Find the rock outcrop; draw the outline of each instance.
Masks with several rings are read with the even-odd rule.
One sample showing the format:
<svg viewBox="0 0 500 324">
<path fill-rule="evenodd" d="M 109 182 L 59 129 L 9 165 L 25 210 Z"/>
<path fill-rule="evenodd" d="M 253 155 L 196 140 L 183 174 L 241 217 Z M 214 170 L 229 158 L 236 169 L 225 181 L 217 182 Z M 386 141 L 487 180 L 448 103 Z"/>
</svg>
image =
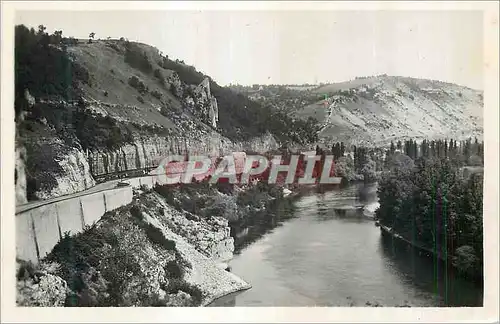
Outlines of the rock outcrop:
<svg viewBox="0 0 500 324">
<path fill-rule="evenodd" d="M 95 181 L 90 171 L 90 167 L 85 155 L 80 149 L 67 147 L 60 141 L 54 139 L 49 143 L 44 143 L 29 151 L 33 156 L 27 159 L 36 159 L 36 163 L 43 166 L 43 168 L 37 169 L 35 174 L 30 175 L 32 180 L 37 182 L 36 189 L 32 194 L 39 199 L 48 199 L 59 196 L 70 194 L 88 189 L 95 186 Z M 46 164 L 42 165 L 42 161 L 39 159 L 48 159 Z"/>
<path fill-rule="evenodd" d="M 217 124 L 219 117 L 218 112 L 217 99 L 211 94 L 210 89 L 210 80 L 206 77 L 199 85 L 191 89 L 191 95 L 186 97 L 185 102 L 188 109 L 197 117 L 206 124 L 214 128 L 217 128 Z"/>
<path fill-rule="evenodd" d="M 233 258 L 234 245 L 234 240 L 230 235 L 230 230 L 227 219 L 220 217 L 212 217 L 203 220 L 199 217 L 186 211 L 181 212 L 168 205 L 163 198 L 156 194 L 149 194 L 141 198 L 144 204 L 158 207 L 158 211 L 157 218 L 162 220 L 163 224 L 174 232 L 182 237 L 196 248 L 196 250 L 213 260 L 219 264 L 224 264 Z"/>
<path fill-rule="evenodd" d="M 120 171 L 133 170 L 149 167 L 156 167 L 161 160 L 165 157 L 172 154 L 217 156 L 229 154 L 235 151 L 249 150 L 256 152 L 264 152 L 278 148 L 279 144 L 271 133 L 244 143 L 235 143 L 215 132 L 213 133 L 204 135 L 204 139 L 188 136 L 180 136 L 164 137 L 153 135 L 146 138 L 136 138 L 134 144 L 126 144 L 117 150 L 111 151 L 91 151 L 88 155 L 88 159 L 90 167 L 94 176 L 99 176 Z"/>
<path fill-rule="evenodd" d="M 23 204 L 27 202 L 27 190 L 26 183 L 25 162 L 25 158 L 26 152 L 25 148 L 21 146 L 17 146 L 15 150 L 16 155 L 15 172 L 15 183 L 16 201 L 16 205 Z"/>
</svg>

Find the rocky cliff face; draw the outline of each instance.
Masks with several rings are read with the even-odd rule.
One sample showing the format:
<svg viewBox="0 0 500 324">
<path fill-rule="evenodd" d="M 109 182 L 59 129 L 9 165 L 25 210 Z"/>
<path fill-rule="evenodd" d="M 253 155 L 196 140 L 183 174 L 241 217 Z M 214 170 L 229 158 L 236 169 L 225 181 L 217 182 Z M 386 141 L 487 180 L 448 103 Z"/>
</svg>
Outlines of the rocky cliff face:
<svg viewBox="0 0 500 324">
<path fill-rule="evenodd" d="M 61 173 L 55 177 L 56 185 L 49 191 L 43 191 L 37 192 L 37 196 L 42 199 L 48 199 L 54 197 L 65 195 L 85 190 L 94 186 L 95 182 L 91 173 L 90 172 L 90 168 L 86 157 L 82 151 L 77 149 L 72 149 L 68 154 L 60 158 L 58 162 L 61 168 Z"/>
<path fill-rule="evenodd" d="M 274 137 L 270 134 L 252 140 L 247 142 L 234 143 L 216 133 L 204 134 L 203 139 L 190 137 L 164 137 L 153 135 L 143 138 L 137 138 L 133 144 L 124 145 L 120 149 L 112 151 L 93 151 L 88 153 L 88 159 L 91 171 L 94 176 L 99 176 L 120 171 L 134 170 L 149 167 L 156 167 L 161 160 L 169 155 L 194 155 L 215 156 L 226 155 L 236 151 L 248 150 L 261 153 L 279 148 L 279 144 Z"/>
<path fill-rule="evenodd" d="M 194 87 L 191 91 L 192 95 L 187 97 L 185 100 L 187 108 L 196 116 L 208 125 L 216 129 L 219 116 L 218 117 L 218 112 L 217 99 L 211 94 L 210 89 L 210 83 L 208 78 L 205 78 L 198 86 Z"/>
<path fill-rule="evenodd" d="M 50 137 L 48 138 L 39 138 L 38 141 L 33 140 L 25 142 L 26 152 L 23 159 L 21 156 L 17 161 L 16 169 L 19 171 L 19 178 L 16 184 L 16 196 L 23 197 L 25 195 L 30 199 L 47 199 L 59 196 L 75 193 L 95 186 L 95 181 L 90 171 L 90 167 L 84 152 L 80 149 L 66 146 L 63 141 L 57 138 Z M 27 185 L 24 185 L 23 176 L 26 172 Z M 21 197 L 19 203 L 23 203 Z M 22 149 L 18 150 L 21 154 Z"/>
<path fill-rule="evenodd" d="M 224 264 L 233 258 L 234 245 L 234 240 L 230 235 L 230 229 L 227 220 L 221 217 L 211 217 L 206 219 L 202 219 L 198 216 L 185 211 L 178 211 L 166 203 L 164 199 L 157 194 L 148 194 L 141 197 L 140 203 L 149 206 L 156 206 L 158 213 L 157 217 L 162 220 L 163 224 L 177 234 L 183 237 L 186 241 L 194 246 L 200 253 L 213 260 L 218 264 Z"/>
</svg>

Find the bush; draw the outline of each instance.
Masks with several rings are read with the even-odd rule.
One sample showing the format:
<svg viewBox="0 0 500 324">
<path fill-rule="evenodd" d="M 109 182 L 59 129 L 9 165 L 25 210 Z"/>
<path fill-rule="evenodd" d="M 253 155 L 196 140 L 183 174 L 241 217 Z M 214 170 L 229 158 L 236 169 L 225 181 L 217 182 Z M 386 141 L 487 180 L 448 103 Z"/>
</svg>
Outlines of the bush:
<svg viewBox="0 0 500 324">
<path fill-rule="evenodd" d="M 131 43 L 130 42 L 126 44 L 125 61 L 127 63 L 132 67 L 138 69 L 147 74 L 152 73 L 153 67 L 148 57 L 146 52 L 143 52 L 137 44 Z"/>
<path fill-rule="evenodd" d="M 207 217 L 217 216 L 222 217 L 228 220 L 233 221 L 238 220 L 239 217 L 237 201 L 235 196 L 216 196 L 211 204 L 202 211 L 203 215 Z"/>
<path fill-rule="evenodd" d="M 132 87 L 136 89 L 142 95 L 148 92 L 148 88 L 147 87 L 142 80 L 141 80 L 136 76 L 131 76 L 128 81 L 128 84 Z"/>
<path fill-rule="evenodd" d="M 165 289 L 169 294 L 176 293 L 180 291 L 182 291 L 190 295 L 193 299 L 193 305 L 191 306 L 196 306 L 200 305 L 202 300 L 203 294 L 201 290 L 197 287 L 186 282 L 180 279 L 170 279 L 168 285 Z"/>
<path fill-rule="evenodd" d="M 151 95 L 159 100 L 161 100 L 162 96 L 162 93 L 158 92 L 160 91 L 155 90 L 151 92 Z"/>
<path fill-rule="evenodd" d="M 141 96 L 139 95 L 136 97 L 139 102 L 143 104 L 145 103 L 144 98 Z"/>
<path fill-rule="evenodd" d="M 184 273 L 183 269 L 179 266 L 175 260 L 171 260 L 166 264 L 165 269 L 166 273 L 170 276 L 168 277 L 177 278 L 182 278 L 184 274 Z"/>
<path fill-rule="evenodd" d="M 111 233 L 104 234 L 95 226 L 86 227 L 83 232 L 74 236 L 70 236 L 69 233 L 64 233 L 64 237 L 58 242 L 51 252 L 46 258 L 47 262 L 58 262 L 61 266 L 58 271 L 57 274 L 68 283 L 69 288 L 76 292 L 80 292 L 88 287 L 88 283 L 85 279 L 85 274 L 92 268 L 98 267 L 100 262 L 99 255 L 95 255 L 95 251 L 102 249 L 107 244 L 113 246 L 117 246 L 118 242 L 116 237 Z"/>
<path fill-rule="evenodd" d="M 159 69 L 155 69 L 154 72 L 154 77 L 158 79 L 161 85 L 166 86 L 166 82 L 164 77 L 162 73 Z"/>
<path fill-rule="evenodd" d="M 456 249 L 455 254 L 453 258 L 453 263 L 459 270 L 459 271 L 465 275 L 471 275 L 474 271 L 477 264 L 476 264 L 478 260 L 475 255 L 475 252 L 473 247 L 467 245 L 463 245 Z"/>
<path fill-rule="evenodd" d="M 127 143 L 133 143 L 133 137 L 129 128 L 122 124 L 117 124 L 115 120 L 108 116 L 103 117 L 99 115 L 94 115 L 90 112 L 86 110 L 78 110 L 73 113 L 73 121 L 72 122 L 75 134 L 84 149 L 98 149 L 102 148 L 113 149 L 117 148 Z"/>
<path fill-rule="evenodd" d="M 144 216 L 143 216 L 141 211 L 139 207 L 134 205 L 134 206 L 131 207 L 130 211 L 131 215 L 139 220 L 144 220 Z"/>
<path fill-rule="evenodd" d="M 483 161 L 481 157 L 477 155 L 473 155 L 469 158 L 468 165 L 471 166 L 483 166 Z"/>
</svg>

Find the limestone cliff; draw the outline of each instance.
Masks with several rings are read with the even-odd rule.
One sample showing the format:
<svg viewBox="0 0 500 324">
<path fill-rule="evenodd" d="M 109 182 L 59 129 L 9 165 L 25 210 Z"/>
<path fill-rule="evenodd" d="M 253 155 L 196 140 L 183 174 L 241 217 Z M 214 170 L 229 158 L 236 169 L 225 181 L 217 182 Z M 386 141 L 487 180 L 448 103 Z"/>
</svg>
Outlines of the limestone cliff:
<svg viewBox="0 0 500 324">
<path fill-rule="evenodd" d="M 28 162 L 27 171 L 27 181 L 28 185 L 26 188 L 28 199 L 47 199 L 59 196 L 75 193 L 95 186 L 95 180 L 90 172 L 90 168 L 86 157 L 84 153 L 81 149 L 66 146 L 63 141 L 57 138 L 39 138 L 38 141 L 31 140 L 26 142 L 26 153 L 24 159 L 18 159 L 16 168 L 21 171 L 24 163 Z M 25 190 L 22 186 L 22 171 L 18 189 L 18 195 L 22 196 Z"/>
<path fill-rule="evenodd" d="M 218 112 L 217 99 L 211 94 L 210 89 L 210 83 L 208 78 L 206 78 L 197 86 L 191 88 L 190 95 L 186 96 L 185 102 L 188 109 L 197 117 L 205 123 L 215 128 L 217 127 L 218 117 L 219 119 Z"/>
<path fill-rule="evenodd" d="M 202 139 L 189 136 L 182 137 L 180 136 L 164 137 L 153 135 L 146 137 L 140 137 L 136 138 L 133 144 L 127 144 L 116 150 L 96 151 L 90 151 L 88 155 L 88 159 L 90 167 L 94 176 L 100 176 L 120 171 L 134 170 L 149 167 L 156 167 L 161 160 L 168 155 L 185 154 L 193 155 L 216 156 L 229 154 L 234 151 L 238 151 L 247 150 L 260 153 L 279 148 L 279 144 L 274 137 L 270 134 L 245 142 L 234 143 L 215 132 L 210 134 L 205 134 Z"/>
<path fill-rule="evenodd" d="M 431 80 L 382 75 L 375 77 L 361 78 L 341 83 L 326 85 L 313 90 L 312 93 L 325 99 L 295 110 L 297 115 L 303 117 L 314 116 L 324 125 L 319 136 L 327 141 L 335 140 L 353 144 L 386 145 L 392 141 L 408 139 L 435 139 L 454 138 L 458 140 L 483 136 L 483 92 L 454 84 Z"/>
</svg>

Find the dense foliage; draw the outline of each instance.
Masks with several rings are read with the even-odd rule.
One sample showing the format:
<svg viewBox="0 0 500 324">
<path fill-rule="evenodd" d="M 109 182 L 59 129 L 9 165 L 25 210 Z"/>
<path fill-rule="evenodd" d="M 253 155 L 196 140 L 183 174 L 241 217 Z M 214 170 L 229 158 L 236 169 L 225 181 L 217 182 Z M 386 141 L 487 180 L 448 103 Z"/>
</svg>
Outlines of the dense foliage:
<svg viewBox="0 0 500 324">
<path fill-rule="evenodd" d="M 481 277 L 483 268 L 483 173 L 474 173 L 469 176 L 464 176 L 459 164 L 469 160 L 474 149 L 481 152 L 482 143 L 471 144 L 470 139 L 459 146 L 442 141 L 422 144 L 424 154 L 414 160 L 401 152 L 389 153 L 386 165 L 389 171 L 385 173 L 380 182 L 378 191 L 380 206 L 375 215 L 378 221 L 417 246 L 434 251 L 435 255 L 447 261 L 451 260 L 461 273 L 474 278 Z M 415 157 L 415 141 L 406 141 L 405 151 Z"/>
</svg>

